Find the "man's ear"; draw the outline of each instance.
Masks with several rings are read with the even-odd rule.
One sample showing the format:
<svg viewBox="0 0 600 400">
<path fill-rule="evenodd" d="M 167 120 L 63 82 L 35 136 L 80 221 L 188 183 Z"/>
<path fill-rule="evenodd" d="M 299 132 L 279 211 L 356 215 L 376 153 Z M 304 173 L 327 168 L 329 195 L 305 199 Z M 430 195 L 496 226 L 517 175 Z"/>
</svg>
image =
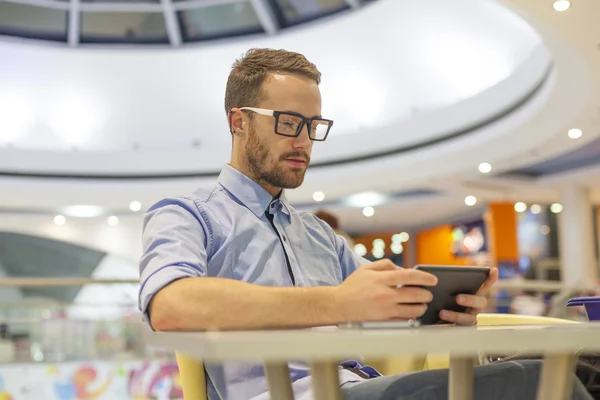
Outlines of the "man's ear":
<svg viewBox="0 0 600 400">
<path fill-rule="evenodd" d="M 236 134 L 241 135 L 245 130 L 246 126 L 244 114 L 239 108 L 232 108 L 229 114 L 229 119 L 230 131 L 232 134 Z"/>
</svg>

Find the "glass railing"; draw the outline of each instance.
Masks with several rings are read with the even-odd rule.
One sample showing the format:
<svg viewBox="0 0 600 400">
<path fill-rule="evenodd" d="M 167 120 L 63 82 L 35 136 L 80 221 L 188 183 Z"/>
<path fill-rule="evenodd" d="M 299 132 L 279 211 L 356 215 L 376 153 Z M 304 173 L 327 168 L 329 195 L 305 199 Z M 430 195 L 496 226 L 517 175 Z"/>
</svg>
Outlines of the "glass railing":
<svg viewBox="0 0 600 400">
<path fill-rule="evenodd" d="M 141 315 L 122 309 L 123 318 L 94 320 L 68 317 L 68 313 L 78 306 L 70 306 L 66 308 L 57 308 L 33 311 L 28 309 L 25 313 L 42 315 L 37 317 L 0 319 L 0 363 L 32 363 L 43 362 L 56 363 L 68 361 L 97 360 L 119 360 L 119 361 L 150 358 L 173 359 L 172 354 L 147 346 L 141 333 L 149 328 L 140 321 Z M 16 303 L 14 307 L 21 307 Z"/>
<path fill-rule="evenodd" d="M 94 360 L 116 360 L 163 359 L 174 360 L 174 355 L 146 345 L 142 331 L 150 329 L 143 322 L 134 299 L 116 301 L 114 298 L 100 298 L 90 303 L 75 302 L 71 303 L 57 301 L 50 299 L 37 298 L 10 302 L 0 302 L 0 363 L 57 363 L 71 361 Z M 5 278 L 0 281 L 0 293 L 8 288 L 55 287 L 87 287 L 99 285 L 138 285 L 138 281 L 130 280 L 78 278 Z"/>
</svg>

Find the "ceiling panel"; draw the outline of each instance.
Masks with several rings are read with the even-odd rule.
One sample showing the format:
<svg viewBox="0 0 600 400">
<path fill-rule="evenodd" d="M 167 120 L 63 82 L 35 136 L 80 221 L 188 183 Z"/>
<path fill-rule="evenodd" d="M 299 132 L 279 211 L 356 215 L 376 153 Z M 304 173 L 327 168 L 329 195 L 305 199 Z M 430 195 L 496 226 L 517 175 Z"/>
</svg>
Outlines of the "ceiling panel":
<svg viewBox="0 0 600 400">
<path fill-rule="evenodd" d="M 0 261 L 8 277 L 89 277 L 105 255 L 105 253 L 69 243 L 37 237 L 7 232 L 0 232 Z M 79 291 L 81 287 L 60 287 L 56 288 L 22 288 L 21 292 L 27 297 L 47 297 L 55 300 L 71 302 Z"/>
<path fill-rule="evenodd" d="M 579 168 L 591 166 L 596 164 L 600 164 L 600 138 L 575 150 L 546 161 L 506 173 L 506 175 L 523 175 L 537 177 L 565 172 Z"/>
</svg>

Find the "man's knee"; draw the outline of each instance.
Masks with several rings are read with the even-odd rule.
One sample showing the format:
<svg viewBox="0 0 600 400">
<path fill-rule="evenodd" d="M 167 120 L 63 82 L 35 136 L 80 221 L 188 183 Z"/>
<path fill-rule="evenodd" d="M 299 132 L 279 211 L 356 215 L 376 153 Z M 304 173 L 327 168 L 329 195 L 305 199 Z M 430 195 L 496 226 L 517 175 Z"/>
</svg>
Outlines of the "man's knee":
<svg viewBox="0 0 600 400">
<path fill-rule="evenodd" d="M 490 399 L 523 398 L 535 398 L 542 362 L 538 360 L 525 360 L 517 362 L 506 362 L 474 367 L 474 397 L 478 399 L 483 398 Z M 441 399 L 447 398 L 449 382 L 449 373 L 447 369 L 424 371 L 405 376 L 397 380 L 382 393 L 381 400 L 392 400 L 403 399 L 418 400 Z M 513 396 L 518 394 L 518 398 Z"/>
</svg>

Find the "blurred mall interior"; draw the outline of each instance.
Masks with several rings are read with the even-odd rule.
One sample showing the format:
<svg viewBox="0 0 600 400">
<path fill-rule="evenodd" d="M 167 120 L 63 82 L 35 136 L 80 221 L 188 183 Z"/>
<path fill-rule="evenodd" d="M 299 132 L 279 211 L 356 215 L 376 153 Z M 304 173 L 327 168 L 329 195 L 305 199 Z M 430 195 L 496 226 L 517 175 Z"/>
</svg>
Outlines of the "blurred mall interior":
<svg viewBox="0 0 600 400">
<path fill-rule="evenodd" d="M 174 354 L 143 343 L 138 302 L 142 213 L 157 200 L 213 184 L 230 155 L 231 141 L 222 105 L 226 80 L 233 61 L 251 47 L 283 48 L 303 53 L 322 71 L 323 114 L 336 121 L 327 141 L 314 146 L 311 166 L 302 187 L 287 192 L 296 209 L 312 212 L 326 210 L 338 219 L 340 230 L 348 234 L 356 252 L 372 261 L 386 257 L 407 268 L 419 264 L 498 266 L 500 274 L 488 311 L 586 320 L 585 310 L 565 307 L 569 297 L 599 295 L 600 143 L 600 3 L 596 0 L 454 0 L 0 0 L 0 387 L 0 399 L 167 399 L 183 397 Z"/>
</svg>

